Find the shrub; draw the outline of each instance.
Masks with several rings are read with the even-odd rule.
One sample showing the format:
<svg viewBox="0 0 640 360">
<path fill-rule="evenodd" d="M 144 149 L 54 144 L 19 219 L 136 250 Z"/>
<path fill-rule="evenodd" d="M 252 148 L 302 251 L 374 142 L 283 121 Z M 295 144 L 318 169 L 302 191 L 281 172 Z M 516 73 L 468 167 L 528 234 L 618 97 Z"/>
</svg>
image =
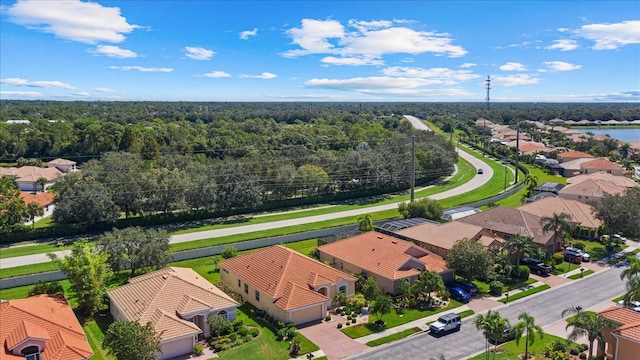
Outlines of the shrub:
<svg viewBox="0 0 640 360">
<path fill-rule="evenodd" d="M 586 344 L 579 344 L 578 347 L 580 351 L 580 352 L 584 352 L 584 351 L 588 350 L 588 345 Z"/>
<path fill-rule="evenodd" d="M 325 320 L 326 321 L 330 321 L 331 319 L 331 315 L 326 315 Z"/>
<path fill-rule="evenodd" d="M 493 281 L 489 284 L 490 286 L 490 293 L 493 295 L 497 296 L 501 295 L 503 291 L 504 285 L 502 282 L 495 280 L 497 281 Z"/>
<path fill-rule="evenodd" d="M 355 324 L 357 320 L 355 319 L 357 318 L 352 318 L 351 323 Z"/>
<path fill-rule="evenodd" d="M 527 280 L 529 278 L 530 274 L 530 270 L 528 266 L 524 265 L 520 265 L 518 268 L 518 278 L 523 280 Z"/>
<path fill-rule="evenodd" d="M 243 328 L 243 320 L 239 319 L 237 319 L 233 321 L 232 324 L 234 331 L 238 331 L 242 326 Z"/>
<path fill-rule="evenodd" d="M 292 357 L 297 357 L 301 349 L 300 341 L 296 340 L 291 344 L 291 346 L 289 354 Z"/>
<path fill-rule="evenodd" d="M 277 336 L 277 340 L 280 341 L 284 339 L 286 337 L 287 333 L 287 329 L 283 328 L 281 329 L 279 329 L 276 334 Z"/>
<path fill-rule="evenodd" d="M 276 324 L 277 329 L 281 329 L 285 328 L 285 326 L 284 322 L 281 321 L 277 321 Z"/>
<path fill-rule="evenodd" d="M 554 253 L 553 258 L 553 262 L 554 260 L 555 265 L 559 265 L 560 264 L 564 261 L 564 257 L 562 253 Z"/>
<path fill-rule="evenodd" d="M 350 310 L 353 311 L 356 309 L 360 309 L 366 306 L 367 303 L 366 300 L 362 294 L 357 294 L 355 295 L 349 299 L 349 304 L 352 304 L 352 306 L 356 306 Z"/>
<path fill-rule="evenodd" d="M 287 338 L 289 339 L 293 339 L 295 336 L 297 332 L 296 328 L 292 326 L 292 327 L 287 328 L 286 333 Z"/>
<path fill-rule="evenodd" d="M 237 249 L 232 245 L 227 245 L 220 254 L 224 259 L 228 259 L 237 256 Z"/>
<path fill-rule="evenodd" d="M 221 352 L 223 349 L 223 345 L 218 343 L 214 345 L 214 351 L 217 352 Z"/>
<path fill-rule="evenodd" d="M 232 341 L 230 342 L 235 342 L 237 339 L 237 333 L 233 332 L 230 334 L 229 335 L 229 339 Z"/>
<path fill-rule="evenodd" d="M 347 321 L 348 319 L 350 321 L 352 318 L 351 314 L 350 316 L 349 314 L 347 317 Z"/>
<path fill-rule="evenodd" d="M 578 348 L 574 347 L 572 347 L 569 352 L 571 355 L 575 355 L 574 356 L 579 354 L 580 352 L 580 350 Z"/>
<path fill-rule="evenodd" d="M 238 329 L 238 335 L 242 336 L 242 337 L 246 336 L 249 332 L 249 330 L 245 327 L 244 326 Z"/>
<path fill-rule="evenodd" d="M 259 334 L 259 329 L 257 328 L 252 328 L 250 331 L 251 336 L 253 337 L 257 337 Z"/>
<path fill-rule="evenodd" d="M 582 352 L 581 354 L 580 352 L 579 358 L 583 360 L 585 360 L 587 357 L 586 353 Z"/>
<path fill-rule="evenodd" d="M 341 329 L 343 326 L 343 324 L 342 323 L 338 323 L 337 325 L 337 329 Z"/>
<path fill-rule="evenodd" d="M 203 354 L 204 350 L 204 346 L 201 344 L 199 343 L 194 346 L 193 351 L 196 356 L 199 356 Z"/>
<path fill-rule="evenodd" d="M 569 357 L 567 353 L 562 351 L 556 351 L 552 353 L 551 358 L 553 360 L 569 360 Z"/>
<path fill-rule="evenodd" d="M 575 243 L 574 242 L 573 247 L 577 248 L 581 250 L 585 250 L 586 246 L 584 243 L 583 243 L 577 242 L 579 243 Z"/>
</svg>

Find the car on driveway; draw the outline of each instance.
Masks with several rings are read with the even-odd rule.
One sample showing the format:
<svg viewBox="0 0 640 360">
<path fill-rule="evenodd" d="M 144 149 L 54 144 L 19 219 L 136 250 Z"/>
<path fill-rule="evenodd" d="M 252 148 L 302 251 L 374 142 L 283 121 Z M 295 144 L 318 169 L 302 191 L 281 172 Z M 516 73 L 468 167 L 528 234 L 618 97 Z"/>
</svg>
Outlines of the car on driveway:
<svg viewBox="0 0 640 360">
<path fill-rule="evenodd" d="M 458 287 L 466 291 L 472 296 L 479 294 L 479 288 L 472 282 L 466 280 L 460 279 L 458 279 L 453 281 L 448 285 L 451 287 Z"/>
<path fill-rule="evenodd" d="M 452 287 L 448 287 L 445 289 L 449 292 L 452 299 L 459 301 L 463 303 L 467 303 L 471 300 L 471 296 L 468 292 L 461 288 L 456 286 Z"/>
<path fill-rule="evenodd" d="M 552 268 L 550 265 L 546 264 L 540 260 L 531 258 L 524 258 L 520 260 L 520 264 L 525 265 L 530 269 L 531 273 L 536 274 L 542 276 L 547 276 L 551 274 Z"/>
</svg>

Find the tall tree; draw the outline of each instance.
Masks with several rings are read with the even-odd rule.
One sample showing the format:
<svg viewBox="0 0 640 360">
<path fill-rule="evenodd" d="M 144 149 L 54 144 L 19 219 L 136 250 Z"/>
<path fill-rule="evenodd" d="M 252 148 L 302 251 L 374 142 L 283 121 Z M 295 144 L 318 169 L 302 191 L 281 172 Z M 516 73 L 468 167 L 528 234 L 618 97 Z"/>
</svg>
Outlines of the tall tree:
<svg viewBox="0 0 640 360">
<path fill-rule="evenodd" d="M 98 241 L 104 252 L 108 254 L 108 260 L 111 267 L 114 271 L 122 270 L 127 268 L 131 270 L 131 276 L 135 275 L 137 270 L 148 267 L 160 268 L 168 262 L 169 258 L 168 252 L 169 248 L 169 236 L 165 230 L 144 230 L 138 227 L 131 227 L 120 230 L 115 228 L 113 231 L 105 233 Z"/>
<path fill-rule="evenodd" d="M 446 260 L 451 268 L 455 269 L 457 274 L 470 281 L 477 279 L 486 279 L 489 272 L 494 262 L 494 255 L 480 242 L 466 238 L 456 242 L 446 255 Z"/>
<path fill-rule="evenodd" d="M 375 300 L 371 309 L 371 313 L 377 315 L 377 322 L 381 322 L 383 316 L 389 314 L 393 309 L 393 300 L 390 296 L 386 295 L 378 295 Z"/>
<path fill-rule="evenodd" d="M 603 221 L 608 231 L 610 238 L 614 234 L 621 232 L 628 237 L 634 237 L 640 235 L 640 187 L 634 187 L 626 190 L 623 195 L 619 194 L 612 195 L 606 194 L 600 200 L 590 203 L 593 207 L 596 218 Z"/>
<path fill-rule="evenodd" d="M 31 202 L 27 204 L 27 211 L 29 216 L 29 220 L 33 221 L 32 222 L 32 227 L 35 228 L 35 218 L 39 216 L 43 216 L 44 214 L 44 210 L 42 206 L 39 203 L 35 202 Z"/>
<path fill-rule="evenodd" d="M 535 246 L 531 238 L 521 235 L 519 233 L 505 241 L 503 246 L 509 255 L 510 259 L 515 259 L 516 266 L 520 266 L 520 259 L 526 254 L 532 252 Z"/>
<path fill-rule="evenodd" d="M 640 276 L 635 276 L 628 280 L 626 286 L 627 291 L 624 296 L 624 301 L 627 306 L 631 306 L 633 301 L 640 301 Z"/>
<path fill-rule="evenodd" d="M 24 220 L 28 218 L 28 213 L 26 205 L 20 196 L 20 192 L 11 179 L 5 176 L 0 176 L 0 233 L 7 233 L 11 232 L 21 225 Z"/>
<path fill-rule="evenodd" d="M 626 278 L 627 280 L 631 280 L 631 279 L 639 276 L 640 274 L 640 261 L 636 258 L 632 258 L 630 261 L 630 266 L 624 269 L 620 274 L 620 279 L 623 280 Z"/>
<path fill-rule="evenodd" d="M 504 336 L 504 330 L 509 324 L 508 319 L 502 318 L 498 311 L 488 310 L 486 314 L 481 314 L 476 317 L 473 322 L 476 329 L 483 332 L 486 340 L 485 347 L 486 359 L 488 359 L 489 347 L 490 340 L 494 342 L 496 348 L 499 341 Z M 494 348 L 494 359 L 496 351 Z"/>
<path fill-rule="evenodd" d="M 45 191 L 45 187 L 48 182 L 48 180 L 44 177 L 39 177 L 34 183 L 34 193 L 37 193 L 38 190 L 43 191 Z"/>
<path fill-rule="evenodd" d="M 545 336 L 543 330 L 539 325 L 536 325 L 534 317 L 524 312 L 518 316 L 519 322 L 515 324 L 514 331 L 516 344 L 519 345 L 520 341 L 524 334 L 525 342 L 525 350 L 524 359 L 526 360 L 530 357 L 528 355 L 529 345 L 533 345 L 535 342 L 536 333 L 541 339 Z"/>
<path fill-rule="evenodd" d="M 92 225 L 101 223 L 108 224 L 115 223 L 119 216 L 119 210 L 112 200 L 108 190 L 100 183 L 92 179 L 87 178 L 82 175 L 68 174 L 60 184 L 55 184 L 60 188 L 60 192 L 55 200 L 55 208 L 53 214 L 53 220 L 58 223 L 63 224 L 75 224 Z"/>
<path fill-rule="evenodd" d="M 445 289 L 445 285 L 444 284 L 441 276 L 437 273 L 433 271 L 426 270 L 421 272 L 419 276 L 414 285 L 414 292 L 420 296 L 424 297 L 425 294 L 427 298 L 427 304 L 430 305 L 432 300 L 431 293 L 441 291 Z"/>
<path fill-rule="evenodd" d="M 576 341 L 583 336 L 588 338 L 589 346 L 588 360 L 593 359 L 593 347 L 596 340 L 600 343 L 604 343 L 604 334 L 602 333 L 602 329 L 607 328 L 614 328 L 618 326 L 615 322 L 600 315 L 583 312 L 581 308 L 571 307 L 564 310 L 560 316 L 573 315 L 570 319 L 567 320 L 566 330 L 572 329 L 567 339 L 571 341 Z"/>
<path fill-rule="evenodd" d="M 109 353 L 113 355 L 118 360 L 155 360 L 161 352 L 160 335 L 156 333 L 153 326 L 150 322 L 143 326 L 139 322 L 135 321 L 117 320 L 110 324 L 105 333 L 103 347 L 109 349 Z"/>
<path fill-rule="evenodd" d="M 417 217 L 429 219 L 433 220 L 437 220 L 441 218 L 443 214 L 443 209 L 441 205 L 436 200 L 428 198 L 424 198 L 408 203 L 400 203 L 398 209 L 403 218 L 412 218 Z"/>
<path fill-rule="evenodd" d="M 541 218 L 540 223 L 543 227 L 542 229 L 545 234 L 551 231 L 554 233 L 554 251 L 561 249 L 558 245 L 559 238 L 562 238 L 561 234 L 566 231 L 566 232 L 570 232 L 569 230 L 571 226 L 568 220 L 571 220 L 571 215 L 564 213 L 558 213 L 560 214 L 554 212 L 552 216 L 546 216 Z"/>
<path fill-rule="evenodd" d="M 111 275 L 111 271 L 108 264 L 108 257 L 106 253 L 101 252 L 98 248 L 84 240 L 79 240 L 73 245 L 70 256 L 62 258 L 58 258 L 56 254 L 50 253 L 48 255 L 52 260 L 68 277 L 73 290 L 77 294 L 80 311 L 92 318 L 102 308 L 103 294 L 105 290 L 106 282 Z"/>
</svg>

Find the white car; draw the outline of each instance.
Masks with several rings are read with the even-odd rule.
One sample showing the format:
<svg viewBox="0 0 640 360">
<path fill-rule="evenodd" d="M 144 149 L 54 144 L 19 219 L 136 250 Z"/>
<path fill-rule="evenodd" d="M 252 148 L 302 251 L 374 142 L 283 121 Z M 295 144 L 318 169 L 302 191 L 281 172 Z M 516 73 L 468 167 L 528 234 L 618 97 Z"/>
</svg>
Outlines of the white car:
<svg viewBox="0 0 640 360">
<path fill-rule="evenodd" d="M 640 301 L 632 301 L 631 304 L 633 306 L 632 309 L 637 312 L 640 312 Z M 618 304 L 622 306 L 625 306 L 625 304 L 624 300 L 620 300 L 619 302 L 618 300 Z"/>
</svg>

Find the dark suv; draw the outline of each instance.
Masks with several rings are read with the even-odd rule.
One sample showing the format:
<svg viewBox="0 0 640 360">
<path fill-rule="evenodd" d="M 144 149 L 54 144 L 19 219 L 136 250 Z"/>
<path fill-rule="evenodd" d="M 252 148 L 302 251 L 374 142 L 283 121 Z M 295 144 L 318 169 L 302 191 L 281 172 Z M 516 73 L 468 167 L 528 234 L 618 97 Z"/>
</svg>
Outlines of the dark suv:
<svg viewBox="0 0 640 360">
<path fill-rule="evenodd" d="M 524 258 L 519 262 L 523 265 L 527 265 L 532 273 L 542 276 L 547 276 L 551 273 L 552 269 L 551 265 L 546 264 L 541 261 L 537 259 L 529 258 Z"/>
<path fill-rule="evenodd" d="M 459 279 L 453 281 L 448 285 L 451 287 L 458 287 L 466 291 L 472 296 L 479 294 L 479 289 L 475 284 L 471 282 L 466 280 Z"/>
</svg>

